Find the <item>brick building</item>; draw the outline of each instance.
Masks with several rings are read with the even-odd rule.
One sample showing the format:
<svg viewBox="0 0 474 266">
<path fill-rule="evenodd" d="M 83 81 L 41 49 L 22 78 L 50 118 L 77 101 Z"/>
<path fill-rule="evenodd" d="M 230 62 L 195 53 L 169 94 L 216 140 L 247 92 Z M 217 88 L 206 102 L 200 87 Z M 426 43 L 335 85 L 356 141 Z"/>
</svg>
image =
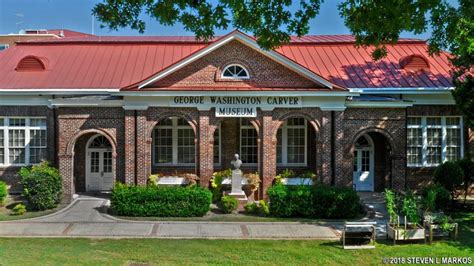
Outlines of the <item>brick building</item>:
<svg viewBox="0 0 474 266">
<path fill-rule="evenodd" d="M 370 58 L 371 48 L 355 48 L 353 36 L 312 36 L 293 38 L 291 42 L 274 51 L 261 50 L 253 38 L 237 31 L 204 43 L 188 37 L 79 37 L 25 42 L 0 53 L 0 178 L 12 185 L 12 190 L 19 189 L 16 172 L 20 166 L 37 163 L 43 159 L 50 160 L 60 168 L 67 197 L 77 192 L 110 189 L 114 183 L 145 184 L 148 176 L 154 174 L 197 173 L 202 186 L 207 186 L 214 171 L 228 168 L 235 152 L 241 155 L 244 171 L 259 172 L 262 179 L 258 197 L 264 197 L 276 174 L 287 168 L 299 173 L 312 170 L 322 182 L 335 185 L 352 186 L 357 190 L 380 191 L 386 188 L 420 187 L 430 181 L 432 170 L 441 162 L 462 157 L 469 149 L 468 132 L 451 96 L 452 86 L 447 52 L 430 58 L 424 41 L 413 39 L 401 39 L 398 44 L 388 46 L 388 57 L 375 62 Z"/>
</svg>

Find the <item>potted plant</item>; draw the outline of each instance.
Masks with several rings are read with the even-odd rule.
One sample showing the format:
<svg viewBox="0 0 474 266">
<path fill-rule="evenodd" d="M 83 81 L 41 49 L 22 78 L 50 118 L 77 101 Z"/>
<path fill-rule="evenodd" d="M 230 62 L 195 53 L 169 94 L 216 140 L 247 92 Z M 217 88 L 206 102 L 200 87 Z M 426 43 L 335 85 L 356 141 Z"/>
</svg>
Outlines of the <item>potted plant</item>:
<svg viewBox="0 0 474 266">
<path fill-rule="evenodd" d="M 424 227 L 428 230 L 429 234 L 429 243 L 432 243 L 434 237 L 452 237 L 456 240 L 458 233 L 458 224 L 455 222 L 448 216 L 441 212 L 436 213 L 425 213 L 424 218 Z"/>
<path fill-rule="evenodd" d="M 387 210 L 390 216 L 390 220 L 387 224 L 387 238 L 393 239 L 395 245 L 397 240 L 415 240 L 424 239 L 426 242 L 425 235 L 425 228 L 419 224 L 420 218 L 417 198 L 410 192 L 400 196 L 397 201 L 397 197 L 393 191 L 387 189 L 385 192 L 385 198 L 387 206 Z M 403 223 L 400 223 L 400 212 L 403 216 Z"/>
</svg>

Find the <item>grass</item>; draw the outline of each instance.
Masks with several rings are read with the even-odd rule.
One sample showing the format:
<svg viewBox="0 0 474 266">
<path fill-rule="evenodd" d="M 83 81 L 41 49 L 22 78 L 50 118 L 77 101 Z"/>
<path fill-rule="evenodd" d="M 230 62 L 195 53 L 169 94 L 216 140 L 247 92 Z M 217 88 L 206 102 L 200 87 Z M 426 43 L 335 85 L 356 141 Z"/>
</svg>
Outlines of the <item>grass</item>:
<svg viewBox="0 0 474 266">
<path fill-rule="evenodd" d="M 18 220 L 38 217 L 50 214 L 58 211 L 68 205 L 66 204 L 59 204 L 56 208 L 48 210 L 42 211 L 27 211 L 25 214 L 16 216 L 11 214 L 12 210 L 17 204 L 21 203 L 25 204 L 22 198 L 18 195 L 9 195 L 7 198 L 5 203 L 0 208 L 0 221 L 5 221 Z"/>
<path fill-rule="evenodd" d="M 183 240 L 137 239 L 104 240 L 94 239 L 68 239 L 14 238 L 10 239 L 0 238 L 0 264 L 11 265 L 65 264 L 74 265 L 124 265 L 133 263 L 168 264 L 243 264 L 250 265 L 254 264 L 271 265 L 305 264 L 346 265 L 370 265 L 383 264 L 382 258 L 397 257 L 428 257 L 432 258 L 453 257 L 473 257 L 474 251 L 474 213 L 461 213 L 454 216 L 460 224 L 460 233 L 458 241 L 437 241 L 432 245 L 422 244 L 422 242 L 406 244 L 401 244 L 394 246 L 389 242 L 384 240 L 377 243 L 376 249 L 368 250 L 343 250 L 339 242 L 331 241 L 292 241 L 248 240 Z"/>
</svg>

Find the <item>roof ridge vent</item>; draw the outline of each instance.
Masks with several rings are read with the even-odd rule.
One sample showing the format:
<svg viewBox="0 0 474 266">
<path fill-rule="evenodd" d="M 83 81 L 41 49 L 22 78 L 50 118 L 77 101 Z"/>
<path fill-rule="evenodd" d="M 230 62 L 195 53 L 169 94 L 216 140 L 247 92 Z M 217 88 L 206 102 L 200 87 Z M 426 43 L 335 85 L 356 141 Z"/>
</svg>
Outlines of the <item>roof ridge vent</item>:
<svg viewBox="0 0 474 266">
<path fill-rule="evenodd" d="M 403 69 L 414 72 L 422 70 L 429 70 L 430 67 L 428 59 L 424 56 L 419 54 L 413 54 L 401 58 L 399 61 L 400 67 Z"/>
<path fill-rule="evenodd" d="M 16 69 L 15 67 L 16 72 L 17 71 L 27 72 L 34 71 L 42 71 L 46 70 L 46 66 L 44 62 L 41 58 L 32 55 L 29 55 L 24 57 L 18 62 Z"/>
</svg>

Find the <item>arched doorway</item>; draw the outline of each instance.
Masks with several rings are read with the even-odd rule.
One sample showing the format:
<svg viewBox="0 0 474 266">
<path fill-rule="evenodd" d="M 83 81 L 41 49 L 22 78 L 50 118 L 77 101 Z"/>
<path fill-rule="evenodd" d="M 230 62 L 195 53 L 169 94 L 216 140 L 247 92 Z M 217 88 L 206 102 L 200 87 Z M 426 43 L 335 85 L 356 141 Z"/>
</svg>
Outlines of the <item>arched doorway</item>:
<svg viewBox="0 0 474 266">
<path fill-rule="evenodd" d="M 112 145 L 106 137 L 100 134 L 96 134 L 89 139 L 86 146 L 86 160 L 85 183 L 85 191 L 104 191 L 111 190 L 114 185 L 113 158 L 113 152 Z"/>
<path fill-rule="evenodd" d="M 375 173 L 374 168 L 374 143 L 372 139 L 368 134 L 364 134 L 357 139 L 355 144 L 355 148 L 353 154 L 354 161 L 353 162 L 353 186 L 356 191 L 374 191 L 374 179 Z"/>
</svg>

